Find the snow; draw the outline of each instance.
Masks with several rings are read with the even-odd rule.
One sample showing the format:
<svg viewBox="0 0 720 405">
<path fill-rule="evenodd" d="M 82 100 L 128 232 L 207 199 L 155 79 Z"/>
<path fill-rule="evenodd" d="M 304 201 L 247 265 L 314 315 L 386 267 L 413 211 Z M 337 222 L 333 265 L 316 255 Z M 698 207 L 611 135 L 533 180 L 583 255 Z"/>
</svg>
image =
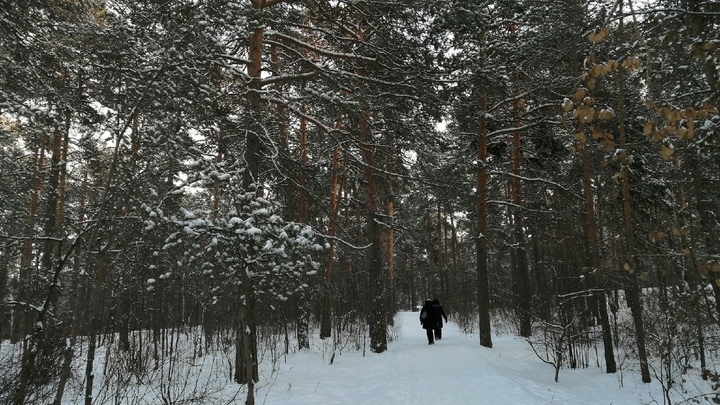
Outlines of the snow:
<svg viewBox="0 0 720 405">
<path fill-rule="evenodd" d="M 663 402 L 659 383 L 643 384 L 637 381 L 633 372 L 606 374 L 599 368 L 575 370 L 562 369 L 557 383 L 553 382 L 554 371 L 552 367 L 540 361 L 524 339 L 512 336 L 494 336 L 492 349 L 481 347 L 477 335 L 464 335 L 457 325 L 451 322 L 445 325 L 442 340 L 428 346 L 424 330 L 420 326 L 417 312 L 403 312 L 397 316 L 398 330 L 396 339 L 389 343 L 387 352 L 379 354 L 356 352 L 338 354 L 331 365 L 326 357 L 312 351 L 305 351 L 288 356 L 270 382 L 263 383 L 256 395 L 256 402 L 266 405 L 342 404 L 367 405 L 477 404 L 513 404 L 632 405 Z"/>
<path fill-rule="evenodd" d="M 401 312 L 396 316 L 387 351 L 379 354 L 370 353 L 366 330 L 355 330 L 335 346 L 332 338 L 320 340 L 317 330 L 311 331 L 311 348 L 292 353 L 298 342 L 290 342 L 291 353 L 285 356 L 282 340 L 274 340 L 275 348 L 268 348 L 265 339 L 260 348 L 259 381 L 256 386 L 255 404 L 261 405 L 305 405 L 312 404 L 335 405 L 443 405 L 447 404 L 530 405 L 641 405 L 665 403 L 661 384 L 654 378 L 650 384 L 641 383 L 635 366 L 625 359 L 617 373 L 607 374 L 598 366 L 582 369 L 562 369 L 556 383 L 553 367 L 539 360 L 525 339 L 510 335 L 493 335 L 493 349 L 481 347 L 477 335 L 462 333 L 451 317 L 443 331 L 443 338 L 432 345 L 427 344 L 425 332 L 420 325 L 418 312 Z M 97 379 L 93 395 L 97 404 L 144 405 L 163 403 L 164 395 L 171 395 L 171 403 L 214 404 L 244 404 L 247 386 L 234 383 L 228 365 L 233 363 L 234 352 L 221 350 L 198 356 L 195 349 L 204 346 L 203 328 L 189 328 L 175 334 L 178 360 L 160 361 L 159 368 L 147 364 L 140 369 L 142 378 L 138 379 L 124 371 L 121 352 L 103 345 L 98 347 L 93 371 Z M 83 377 L 85 361 L 81 344 L 74 360 L 74 376 L 63 398 L 63 405 L 82 403 L 84 394 Z M 715 395 L 707 386 L 677 383 L 671 394 L 674 403 L 681 403 L 689 398 Z M 0 352 L 10 356 L 12 345 L 5 344 Z M 150 331 L 144 331 L 145 342 L 150 342 Z M 157 281 L 149 278 L 146 283 L 151 287 Z M 149 345 L 144 359 L 151 360 Z M 113 362 L 108 369 L 104 362 L 110 358 Z"/>
</svg>

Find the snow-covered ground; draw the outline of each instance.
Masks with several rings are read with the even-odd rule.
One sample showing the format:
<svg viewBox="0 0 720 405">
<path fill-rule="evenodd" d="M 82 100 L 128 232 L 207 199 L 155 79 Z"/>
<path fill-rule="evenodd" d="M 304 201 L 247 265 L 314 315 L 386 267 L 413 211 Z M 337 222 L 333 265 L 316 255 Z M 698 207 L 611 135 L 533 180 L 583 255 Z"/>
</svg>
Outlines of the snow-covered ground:
<svg viewBox="0 0 720 405">
<path fill-rule="evenodd" d="M 524 339 L 510 336 L 493 337 L 493 349 L 481 348 L 477 336 L 464 335 L 452 321 L 444 327 L 443 340 L 428 346 L 424 331 L 420 326 L 417 313 L 403 312 L 397 316 L 398 337 L 389 344 L 388 352 L 380 354 L 345 353 L 336 357 L 331 365 L 316 352 L 306 351 L 290 355 L 273 376 L 273 381 L 268 382 L 257 392 L 256 403 L 265 405 L 350 404 L 356 405 L 487 404 L 523 404 L 614 405 L 663 404 L 663 398 L 660 383 L 642 384 L 635 372 L 608 375 L 598 368 L 575 370 L 562 369 L 558 383 L 554 382 L 554 368 L 538 359 Z"/>
<path fill-rule="evenodd" d="M 620 372 L 606 375 L 598 366 L 574 370 L 562 368 L 558 382 L 554 382 L 554 368 L 538 359 L 529 344 L 522 338 L 507 335 L 493 336 L 493 349 L 481 348 L 477 335 L 464 335 L 452 320 L 444 328 L 443 339 L 429 346 L 416 312 L 401 312 L 396 317 L 387 351 L 379 355 L 362 350 L 363 338 L 359 336 L 342 350 L 333 350 L 333 339 L 320 340 L 314 333 L 310 349 L 284 355 L 284 343 L 278 340 L 274 347 L 261 349 L 260 380 L 256 387 L 255 403 L 259 405 L 405 405 L 461 405 L 466 404 L 509 405 L 557 404 L 576 405 L 632 405 L 669 404 L 664 399 L 662 386 L 655 375 L 651 384 L 641 384 L 632 356 L 622 356 Z M 142 362 L 136 355 L 130 358 L 109 346 L 99 346 L 95 365 L 94 403 L 119 405 L 192 404 L 245 404 L 247 387 L 232 382 L 234 352 L 229 347 L 194 356 L 203 336 L 201 329 L 195 328 L 178 334 L 177 356 L 166 358 L 156 367 L 151 354 L 153 349 L 148 336 L 144 338 Z M 671 392 L 672 404 L 708 403 L 715 394 L 709 382 L 698 379 L 697 368 L 677 378 Z M 63 399 L 63 405 L 75 405 L 84 402 L 84 349 L 74 360 L 74 371 Z M 5 343 L 0 348 L 1 358 L 15 354 L 18 348 Z M 592 363 L 603 354 L 593 351 L 587 355 Z M 50 399 L 57 389 L 48 385 L 46 393 Z M 34 403 L 47 403 L 38 391 Z"/>
</svg>

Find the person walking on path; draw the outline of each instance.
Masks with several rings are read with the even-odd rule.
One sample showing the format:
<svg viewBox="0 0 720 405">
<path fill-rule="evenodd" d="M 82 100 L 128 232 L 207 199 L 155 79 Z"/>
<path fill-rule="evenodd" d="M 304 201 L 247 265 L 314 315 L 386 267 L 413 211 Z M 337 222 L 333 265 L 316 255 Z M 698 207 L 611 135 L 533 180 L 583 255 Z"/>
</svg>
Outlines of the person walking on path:
<svg viewBox="0 0 720 405">
<path fill-rule="evenodd" d="M 426 300 L 420 312 L 420 322 L 422 326 L 426 331 L 429 346 L 430 345 L 434 344 L 434 330 L 437 324 L 437 319 L 439 315 L 436 318 L 436 313 L 433 307 L 432 301 Z"/>
<path fill-rule="evenodd" d="M 447 316 L 442 306 L 436 297 L 432 302 L 432 309 L 435 314 L 435 322 L 433 330 L 434 332 L 434 336 L 435 340 L 440 340 L 442 337 L 443 317 L 447 324 Z"/>
</svg>

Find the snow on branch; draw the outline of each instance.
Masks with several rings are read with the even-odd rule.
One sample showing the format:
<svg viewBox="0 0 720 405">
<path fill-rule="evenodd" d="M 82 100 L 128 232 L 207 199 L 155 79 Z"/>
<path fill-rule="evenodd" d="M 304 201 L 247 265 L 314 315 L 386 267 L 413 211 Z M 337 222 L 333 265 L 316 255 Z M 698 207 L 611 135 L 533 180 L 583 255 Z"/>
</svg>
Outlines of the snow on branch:
<svg viewBox="0 0 720 405">
<path fill-rule="evenodd" d="M 489 138 L 501 135 L 522 131 L 533 127 L 539 124 L 544 121 L 537 121 L 529 124 L 517 127 L 513 127 L 505 128 L 493 131 L 487 134 L 488 139 Z"/>
<path fill-rule="evenodd" d="M 224 54 L 218 53 L 214 55 L 217 58 L 226 59 L 231 61 L 234 62 L 242 64 L 247 65 L 251 64 L 251 61 L 249 59 L 239 58 L 228 54 Z"/>
<path fill-rule="evenodd" d="M 553 213 L 553 211 L 533 209 L 529 208 L 525 206 L 516 204 L 508 201 L 500 200 L 487 200 L 486 202 L 487 204 L 502 205 L 513 207 L 519 209 L 530 212 L 542 213 L 549 214 Z"/>
<path fill-rule="evenodd" d="M 370 62 L 375 62 L 377 58 L 373 58 L 355 54 L 349 53 L 336 52 L 321 48 L 308 43 L 278 32 L 273 32 L 271 37 L 281 39 L 296 45 L 300 47 L 324 56 L 335 58 L 359 60 Z M 275 43 L 279 45 L 283 45 L 282 43 L 271 40 L 267 40 L 268 43 Z"/>
<path fill-rule="evenodd" d="M 603 294 L 607 292 L 607 289 L 594 288 L 588 289 L 580 291 L 564 294 L 557 294 L 557 297 L 561 299 L 568 299 L 585 298 L 597 295 L 598 294 Z"/>
<path fill-rule="evenodd" d="M 258 9 L 262 9 L 271 7 L 277 4 L 279 4 L 287 1 L 289 0 L 251 0 L 251 2 L 254 8 Z"/>
<path fill-rule="evenodd" d="M 503 106 L 524 98 L 529 94 L 530 94 L 535 90 L 530 90 L 520 94 L 514 95 L 498 102 L 494 105 L 488 109 L 488 111 L 492 111 L 497 109 Z"/>
<path fill-rule="evenodd" d="M 350 243 L 343 239 L 338 237 L 316 232 L 316 235 L 326 239 L 330 239 L 345 245 L 346 246 L 353 249 L 358 250 L 362 250 L 370 248 L 373 244 L 369 244 L 362 246 L 357 246 Z"/>
<path fill-rule="evenodd" d="M 316 73 L 306 73 L 294 75 L 278 75 L 272 76 L 265 78 L 259 80 L 262 86 L 265 86 L 270 84 L 291 82 L 296 81 L 300 81 L 312 79 L 316 77 Z"/>
<path fill-rule="evenodd" d="M 540 182 L 545 183 L 551 185 L 568 193 L 580 199 L 584 199 L 584 197 L 574 192 L 568 188 L 556 182 L 547 179 L 541 178 L 534 178 L 526 177 L 507 172 L 501 171 L 491 171 L 490 174 L 497 174 L 504 175 L 520 179 L 520 180 L 530 182 Z"/>
<path fill-rule="evenodd" d="M 265 99 L 270 102 L 275 104 L 280 105 L 288 109 L 295 115 L 298 117 L 304 118 L 306 119 L 317 127 L 323 132 L 330 134 L 335 132 L 348 134 L 347 132 L 327 125 L 314 116 L 308 114 L 294 107 L 286 101 L 287 100 L 271 97 Z"/>
</svg>

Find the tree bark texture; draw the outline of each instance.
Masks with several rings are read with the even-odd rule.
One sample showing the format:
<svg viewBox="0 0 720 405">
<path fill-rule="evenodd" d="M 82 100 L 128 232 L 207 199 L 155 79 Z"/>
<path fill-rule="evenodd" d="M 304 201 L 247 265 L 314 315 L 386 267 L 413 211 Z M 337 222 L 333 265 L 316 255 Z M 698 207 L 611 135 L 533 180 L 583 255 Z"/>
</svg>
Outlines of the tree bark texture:
<svg viewBox="0 0 720 405">
<path fill-rule="evenodd" d="M 522 209 L 523 201 L 522 197 L 521 168 L 522 149 L 521 144 L 521 134 L 519 130 L 513 132 L 512 139 L 512 171 L 513 175 L 511 187 L 513 205 L 512 212 L 514 228 L 513 237 L 514 254 L 516 265 L 517 309 L 517 313 L 520 323 L 519 335 L 528 338 L 531 334 L 531 307 L 532 289 L 530 284 L 528 263 L 525 245 L 525 235 Z M 514 102 L 513 111 L 515 118 L 515 127 L 519 128 L 521 123 L 520 118 L 520 111 L 523 103 L 521 98 Z"/>
<path fill-rule="evenodd" d="M 332 309 L 333 301 L 332 297 L 333 291 L 333 273 L 335 258 L 335 242 L 334 238 L 336 233 L 338 217 L 339 201 L 339 194 L 341 191 L 339 188 L 339 168 L 340 146 L 336 145 L 333 150 L 331 180 L 330 199 L 329 203 L 330 213 L 328 223 L 329 246 L 325 269 L 325 286 L 320 335 L 321 339 L 327 338 L 331 336 L 332 326 Z"/>
<path fill-rule="evenodd" d="M 640 364 L 642 381 L 647 384 L 651 381 L 647 357 L 645 329 L 643 321 L 643 310 L 641 296 L 641 291 L 638 280 L 637 269 L 638 264 L 635 258 L 635 252 L 634 231 L 631 205 L 628 152 L 627 150 L 625 120 L 625 71 L 623 67 L 618 67 L 619 88 L 618 95 L 618 111 L 620 146 L 623 152 L 620 157 L 621 169 L 621 180 L 623 207 L 623 216 L 624 226 L 626 267 L 628 284 L 625 291 L 626 300 L 631 310 L 635 328 L 638 353 Z M 621 38 L 623 38 L 623 20 L 620 18 L 619 29 Z M 623 10 L 623 1 L 620 0 L 620 10 Z"/>
<path fill-rule="evenodd" d="M 363 104 L 359 126 L 361 149 L 361 153 L 363 161 L 363 177 L 365 185 L 365 198 L 366 232 L 370 240 L 370 247 L 366 253 L 368 268 L 370 295 L 370 327 L 371 349 L 374 353 L 381 353 L 387 350 L 387 310 L 386 306 L 387 276 L 383 262 L 383 237 L 382 216 L 380 212 L 377 179 L 378 175 L 375 168 L 374 153 L 374 143 L 370 121 L 371 112 L 369 106 Z"/>
<path fill-rule="evenodd" d="M 583 186 L 585 202 L 586 236 L 587 243 L 589 248 L 587 262 L 589 270 L 592 274 L 591 281 L 591 286 L 595 289 L 600 289 L 595 294 L 597 310 L 599 314 L 602 331 L 604 355 L 606 368 L 606 373 L 613 373 L 617 370 L 614 353 L 611 330 L 607 308 L 606 294 L 604 290 L 604 280 L 602 268 L 600 260 L 600 253 L 594 199 L 594 195 L 592 188 L 590 162 L 587 142 L 579 146 L 583 165 Z M 584 131 L 583 123 L 580 123 L 580 132 Z"/>
<path fill-rule="evenodd" d="M 485 347 L 492 348 L 491 322 L 490 315 L 490 293 L 488 271 L 488 259 L 487 234 L 488 230 L 487 213 L 487 158 L 488 128 L 487 121 L 483 116 L 481 120 L 478 132 L 476 193 L 476 205 L 478 225 L 478 233 L 476 241 L 477 290 L 480 344 Z M 483 92 L 482 108 L 484 113 L 488 109 L 487 90 Z"/>
</svg>

